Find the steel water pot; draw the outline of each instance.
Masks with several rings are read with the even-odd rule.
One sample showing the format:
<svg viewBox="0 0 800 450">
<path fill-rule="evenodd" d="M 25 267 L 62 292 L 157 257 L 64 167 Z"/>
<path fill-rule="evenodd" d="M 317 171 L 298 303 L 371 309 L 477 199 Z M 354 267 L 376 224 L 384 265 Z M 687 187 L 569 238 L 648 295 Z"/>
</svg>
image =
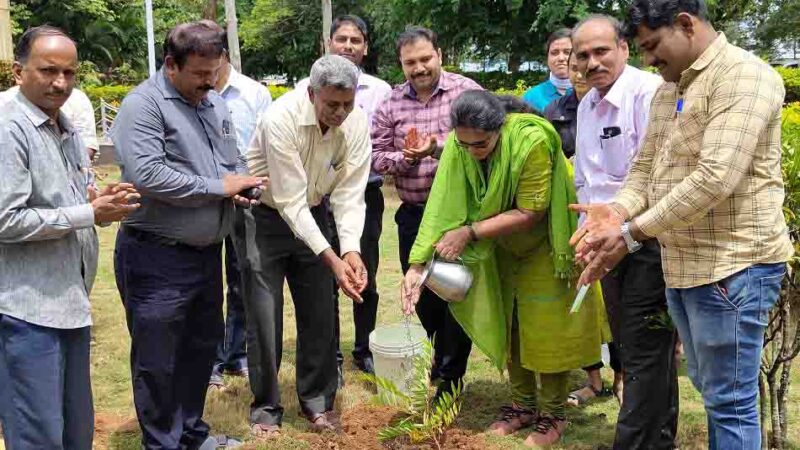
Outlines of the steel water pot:
<svg viewBox="0 0 800 450">
<path fill-rule="evenodd" d="M 473 282 L 473 277 L 471 271 L 464 264 L 460 257 L 458 263 L 443 261 L 434 258 L 427 264 L 422 276 L 421 283 L 443 299 L 450 302 L 460 302 L 465 298 Z"/>
</svg>

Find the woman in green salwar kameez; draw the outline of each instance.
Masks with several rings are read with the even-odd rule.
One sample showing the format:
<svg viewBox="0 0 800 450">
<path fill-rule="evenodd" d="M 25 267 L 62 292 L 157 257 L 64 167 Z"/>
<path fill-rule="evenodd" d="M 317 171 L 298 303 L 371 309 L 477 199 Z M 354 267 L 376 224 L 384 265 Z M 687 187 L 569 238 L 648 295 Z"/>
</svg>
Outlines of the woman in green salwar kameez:
<svg viewBox="0 0 800 450">
<path fill-rule="evenodd" d="M 605 314 L 598 288 L 593 286 L 579 311 L 570 315 L 569 310 L 576 291 L 573 280 L 573 253 L 567 241 L 576 227 L 577 218 L 567 207 L 576 200 L 571 167 L 561 152 L 559 135 L 546 120 L 532 114 L 506 114 L 512 104 L 484 91 L 467 91 L 451 105 L 451 119 L 454 130 L 447 139 L 417 238 L 410 256 L 411 267 L 404 279 L 402 297 L 404 311 L 410 315 L 419 296 L 423 267 L 437 252 L 440 258 L 452 261 L 460 257 L 473 273 L 474 281 L 465 301 L 449 304 L 453 314 L 476 345 L 501 369 L 507 366 L 513 403 L 502 408 L 502 417 L 489 428 L 496 434 L 505 436 L 530 425 L 534 429 L 524 443 L 531 446 L 542 446 L 558 442 L 566 425 L 565 409 L 569 371 L 594 363 L 600 358 L 600 347 L 608 335 Z"/>
</svg>

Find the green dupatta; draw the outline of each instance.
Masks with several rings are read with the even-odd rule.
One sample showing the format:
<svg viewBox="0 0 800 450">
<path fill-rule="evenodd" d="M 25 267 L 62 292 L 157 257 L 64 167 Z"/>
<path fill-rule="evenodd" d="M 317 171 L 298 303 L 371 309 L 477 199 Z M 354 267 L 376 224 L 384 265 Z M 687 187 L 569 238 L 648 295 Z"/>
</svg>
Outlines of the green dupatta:
<svg viewBox="0 0 800 450">
<path fill-rule="evenodd" d="M 548 210 L 550 243 L 553 249 L 554 278 L 571 279 L 574 254 L 568 242 L 577 225 L 577 216 L 566 207 L 576 200 L 570 165 L 562 153 L 560 137 L 548 121 L 532 114 L 509 114 L 502 128 L 498 147 L 491 156 L 488 183 L 478 162 L 467 152 L 457 146 L 453 131 L 447 139 L 417 237 L 410 255 L 410 264 L 424 264 L 433 258 L 435 245 L 446 232 L 464 225 L 486 219 L 514 208 L 514 201 L 522 170 L 529 154 L 534 147 L 543 143 L 549 148 L 552 165 L 552 180 L 550 202 Z M 507 327 L 495 249 L 496 240 L 483 240 L 467 245 L 461 257 L 472 272 L 475 279 L 465 301 L 450 304 L 451 311 L 473 341 L 501 371 L 505 367 L 507 352 Z"/>
</svg>

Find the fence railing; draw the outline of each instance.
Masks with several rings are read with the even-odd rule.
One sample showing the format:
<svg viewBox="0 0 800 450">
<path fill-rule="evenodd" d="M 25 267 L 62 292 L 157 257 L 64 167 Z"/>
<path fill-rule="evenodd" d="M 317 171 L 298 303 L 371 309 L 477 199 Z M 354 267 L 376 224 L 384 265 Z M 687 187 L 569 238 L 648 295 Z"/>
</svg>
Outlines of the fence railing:
<svg viewBox="0 0 800 450">
<path fill-rule="evenodd" d="M 108 141 L 110 141 L 110 137 L 109 133 L 118 112 L 118 108 L 114 106 L 102 99 L 101 98 L 100 105 L 95 111 L 99 111 L 100 118 L 95 127 L 102 132 L 101 139 Z"/>
</svg>

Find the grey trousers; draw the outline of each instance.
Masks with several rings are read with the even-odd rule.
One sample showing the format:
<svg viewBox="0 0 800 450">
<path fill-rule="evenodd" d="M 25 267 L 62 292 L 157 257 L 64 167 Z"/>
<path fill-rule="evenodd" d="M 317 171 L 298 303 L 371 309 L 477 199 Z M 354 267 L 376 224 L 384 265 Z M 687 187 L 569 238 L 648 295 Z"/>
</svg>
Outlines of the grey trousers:
<svg viewBox="0 0 800 450">
<path fill-rule="evenodd" d="M 284 279 L 288 283 L 295 309 L 297 333 L 296 340 L 296 387 L 302 414 L 311 415 L 332 410 L 337 389 L 337 368 L 332 274 L 319 257 L 314 254 L 303 241 L 295 237 L 289 227 L 276 210 L 263 206 L 258 206 L 245 213 L 246 256 L 250 269 L 243 278 L 243 293 L 247 322 L 247 349 L 250 384 L 254 399 L 251 405 L 250 420 L 253 424 L 280 425 L 283 413 L 278 376 L 283 350 L 283 293 Z M 323 233 L 328 234 L 324 207 L 314 207 L 311 211 Z"/>
</svg>

